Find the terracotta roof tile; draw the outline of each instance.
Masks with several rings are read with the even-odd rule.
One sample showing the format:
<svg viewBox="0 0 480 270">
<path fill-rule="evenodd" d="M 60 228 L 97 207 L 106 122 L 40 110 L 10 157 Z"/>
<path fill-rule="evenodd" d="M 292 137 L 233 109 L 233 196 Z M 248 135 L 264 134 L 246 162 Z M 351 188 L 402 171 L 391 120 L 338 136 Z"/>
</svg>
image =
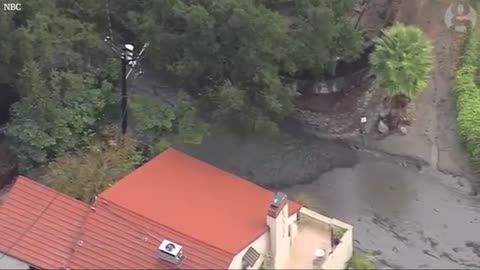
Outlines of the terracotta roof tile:
<svg viewBox="0 0 480 270">
<path fill-rule="evenodd" d="M 88 205 L 50 189 L 24 177 L 19 177 L 4 203 L 0 207 L 0 251 L 43 269 L 58 269 L 62 268 L 79 269 L 171 269 L 173 265 L 158 259 L 158 247 L 163 239 L 167 239 L 177 243 L 183 245 L 186 258 L 181 268 L 186 269 L 226 269 L 232 260 L 234 255 L 203 243 L 120 207 L 101 199 L 91 207 Z"/>
<path fill-rule="evenodd" d="M 158 258 L 158 247 L 165 238 L 183 246 L 185 258 L 181 269 L 226 269 L 236 254 L 266 231 L 266 215 L 273 193 L 234 175 L 230 174 L 173 149 L 169 149 L 129 175 L 101 194 L 92 207 L 24 177 L 19 177 L 4 203 L 0 205 L 0 251 L 43 269 L 57 269 L 67 267 L 74 269 L 171 269 L 173 265 Z M 297 203 L 289 202 L 290 215 L 296 212 L 301 208 Z"/>
<path fill-rule="evenodd" d="M 181 268 L 188 269 L 227 269 L 232 260 L 234 255 L 208 245 L 133 213 L 105 200 L 99 199 L 95 204 L 95 210 L 90 216 L 79 239 L 83 245 L 77 245 L 69 264 L 73 268 L 128 269 L 171 269 L 173 265 L 158 259 L 158 247 L 163 239 L 167 239 L 183 246 L 186 258 Z"/>
<path fill-rule="evenodd" d="M 99 196 L 122 207 L 187 235 L 192 236 L 201 241 L 233 254 L 238 253 L 261 235 L 267 231 L 266 218 L 268 209 L 274 193 L 237 176 L 224 171 L 172 148 L 170 148 L 127 176 L 105 191 Z M 300 205 L 290 200 L 289 205 L 290 215 L 299 211 Z"/>
<path fill-rule="evenodd" d="M 71 251 L 72 244 L 76 238 L 84 217 L 89 212 L 89 206 L 50 189 L 24 177 L 19 177 L 7 197 L 5 202 L 0 206 L 0 251 L 44 269 L 62 267 Z"/>
</svg>

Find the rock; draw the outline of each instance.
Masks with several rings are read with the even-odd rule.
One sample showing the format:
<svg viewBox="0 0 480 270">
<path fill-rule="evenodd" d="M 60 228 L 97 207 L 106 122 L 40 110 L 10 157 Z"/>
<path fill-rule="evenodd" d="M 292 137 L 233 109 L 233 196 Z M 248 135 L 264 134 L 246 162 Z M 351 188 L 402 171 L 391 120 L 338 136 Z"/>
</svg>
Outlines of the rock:
<svg viewBox="0 0 480 270">
<path fill-rule="evenodd" d="M 405 109 L 405 117 L 410 121 L 414 121 L 415 119 L 416 107 L 414 102 L 410 102 Z"/>
<path fill-rule="evenodd" d="M 391 111 L 387 108 L 382 108 L 381 110 L 380 108 L 379 117 L 384 118 L 388 117 L 387 116 L 390 112 Z"/>
<path fill-rule="evenodd" d="M 378 122 L 377 129 L 380 133 L 386 135 L 384 134 L 388 134 L 389 130 L 389 128 L 385 123 L 385 122 L 381 120 Z"/>
<path fill-rule="evenodd" d="M 408 130 L 406 126 L 399 126 L 399 128 L 398 128 L 401 135 L 406 135 L 408 132 Z"/>
</svg>

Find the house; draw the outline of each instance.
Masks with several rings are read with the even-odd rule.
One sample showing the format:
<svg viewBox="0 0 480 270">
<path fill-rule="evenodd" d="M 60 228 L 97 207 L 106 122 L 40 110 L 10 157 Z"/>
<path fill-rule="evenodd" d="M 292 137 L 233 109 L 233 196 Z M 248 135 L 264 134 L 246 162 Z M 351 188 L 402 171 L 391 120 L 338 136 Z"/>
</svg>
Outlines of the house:
<svg viewBox="0 0 480 270">
<path fill-rule="evenodd" d="M 323 216 L 288 199 L 284 193 L 274 193 L 232 174 L 226 172 L 171 148 L 151 160 L 98 195 L 95 202 L 90 206 L 20 175 L 0 207 L 0 269 L 228 269 L 289 268 L 316 269 L 343 269 L 352 254 L 352 226 L 337 220 Z"/>
</svg>

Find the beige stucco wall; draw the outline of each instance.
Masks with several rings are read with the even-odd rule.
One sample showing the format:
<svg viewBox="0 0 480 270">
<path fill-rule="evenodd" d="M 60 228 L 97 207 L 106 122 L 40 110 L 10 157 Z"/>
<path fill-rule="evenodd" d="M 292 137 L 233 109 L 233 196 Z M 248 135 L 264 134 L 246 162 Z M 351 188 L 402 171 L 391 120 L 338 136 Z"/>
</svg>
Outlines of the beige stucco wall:
<svg viewBox="0 0 480 270">
<path fill-rule="evenodd" d="M 346 269 L 347 264 L 348 260 L 352 257 L 353 249 L 353 229 L 348 229 L 345 233 L 340 241 L 339 245 L 336 246 L 332 254 L 328 256 L 322 266 L 322 269 Z"/>
<path fill-rule="evenodd" d="M 300 218 L 305 219 L 316 220 L 316 221 L 324 224 L 326 229 L 331 224 L 346 229 L 346 231 L 340 241 L 339 245 L 337 245 L 333 251 L 333 253 L 329 254 L 322 266 L 322 269 L 345 269 L 347 263 L 352 256 L 353 252 L 353 226 L 337 219 L 329 218 L 311 210 L 303 207 L 300 211 Z"/>
<path fill-rule="evenodd" d="M 269 235 L 269 231 L 268 231 L 262 235 L 250 245 L 245 248 L 236 255 L 232 261 L 230 265 L 229 269 L 241 269 L 242 265 L 242 259 L 248 248 L 252 246 L 254 248 L 262 255 L 259 260 L 253 269 L 258 269 L 261 265 L 264 259 L 264 255 L 270 253 L 270 246 L 269 242 L 270 240 Z M 297 223 L 297 214 L 288 217 L 287 225 L 291 226 L 291 231 L 292 240 L 297 233 L 298 228 Z"/>
<path fill-rule="evenodd" d="M 276 218 L 271 217 L 267 215 L 267 224 L 269 228 L 270 245 L 271 267 L 276 269 L 282 265 L 288 260 L 290 252 L 290 245 L 291 241 L 288 235 L 289 220 L 288 211 L 288 205 L 285 205 L 280 212 Z"/>
<path fill-rule="evenodd" d="M 29 269 L 29 265 L 13 257 L 11 257 L 2 253 L 0 253 L 0 269 L 8 269 L 23 270 L 27 270 Z"/>
</svg>

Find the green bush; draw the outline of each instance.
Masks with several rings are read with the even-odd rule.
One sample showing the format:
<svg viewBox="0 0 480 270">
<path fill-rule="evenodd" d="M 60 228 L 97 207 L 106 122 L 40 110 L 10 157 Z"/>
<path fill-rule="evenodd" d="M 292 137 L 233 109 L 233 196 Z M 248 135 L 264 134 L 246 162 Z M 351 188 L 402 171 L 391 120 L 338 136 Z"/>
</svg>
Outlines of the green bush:
<svg viewBox="0 0 480 270">
<path fill-rule="evenodd" d="M 470 159 L 475 171 L 480 173 L 480 149 L 480 90 L 475 81 L 475 76 L 478 72 L 480 67 L 478 63 L 480 50 L 480 30 L 478 26 L 473 28 L 469 34 L 465 43 L 460 66 L 456 73 L 454 84 L 457 112 L 457 124 L 462 141 L 465 147 Z"/>
<path fill-rule="evenodd" d="M 355 255 L 354 254 L 350 260 L 349 260 L 347 268 L 349 270 L 372 270 L 376 269 L 372 258 L 368 256 Z"/>
<path fill-rule="evenodd" d="M 343 236 L 347 230 L 347 229 L 337 226 L 334 226 L 333 232 L 334 234 L 334 238 L 339 241 L 340 241 Z"/>
</svg>

